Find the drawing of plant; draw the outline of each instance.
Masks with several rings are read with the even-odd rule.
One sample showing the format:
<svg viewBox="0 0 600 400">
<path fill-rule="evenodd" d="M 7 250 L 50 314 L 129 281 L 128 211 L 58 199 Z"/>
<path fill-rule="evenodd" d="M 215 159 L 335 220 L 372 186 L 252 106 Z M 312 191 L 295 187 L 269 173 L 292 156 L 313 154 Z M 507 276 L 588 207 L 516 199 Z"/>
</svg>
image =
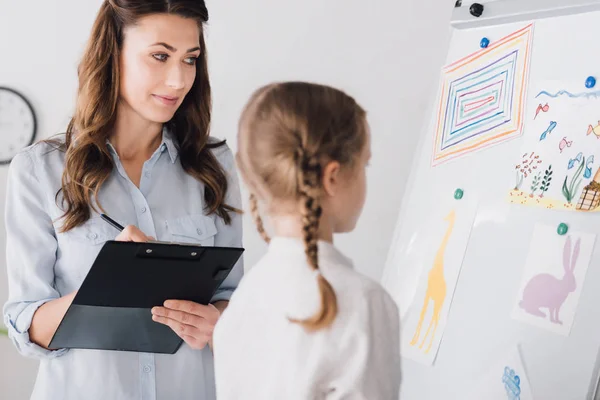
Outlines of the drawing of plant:
<svg viewBox="0 0 600 400">
<path fill-rule="evenodd" d="M 519 190 L 521 185 L 523 181 L 523 174 L 518 171 L 516 171 L 516 184 L 514 188 L 514 190 Z"/>
<path fill-rule="evenodd" d="M 502 377 L 502 381 L 504 385 L 505 389 L 507 395 L 509 400 L 516 400 L 520 399 L 521 390 L 520 385 L 520 378 L 513 369 L 508 366 L 504 367 L 504 373 Z"/>
<path fill-rule="evenodd" d="M 551 164 L 545 171 L 544 176 L 540 189 L 541 191 L 540 198 L 543 198 L 545 192 L 549 189 L 552 178 L 553 171 L 551 169 Z"/>
<path fill-rule="evenodd" d="M 583 171 L 585 164 L 585 157 L 583 157 L 583 161 L 580 164 L 578 168 L 571 179 L 570 184 L 567 184 L 568 176 L 569 175 L 565 176 L 565 179 L 563 183 L 562 192 L 568 203 L 570 204 L 576 193 L 582 180 L 580 177 Z"/>
<path fill-rule="evenodd" d="M 534 151 L 530 153 L 525 153 L 522 157 L 521 163 L 520 163 L 515 166 L 516 174 L 516 184 L 513 190 L 519 190 L 522 184 L 524 179 L 528 177 L 528 175 L 534 172 L 542 162 L 539 155 L 536 155 Z"/>
<path fill-rule="evenodd" d="M 536 176 L 534 176 L 532 184 L 530 188 L 531 190 L 530 197 L 534 197 L 534 195 L 538 188 L 541 182 L 541 176 L 542 172 L 540 170 Z"/>
</svg>

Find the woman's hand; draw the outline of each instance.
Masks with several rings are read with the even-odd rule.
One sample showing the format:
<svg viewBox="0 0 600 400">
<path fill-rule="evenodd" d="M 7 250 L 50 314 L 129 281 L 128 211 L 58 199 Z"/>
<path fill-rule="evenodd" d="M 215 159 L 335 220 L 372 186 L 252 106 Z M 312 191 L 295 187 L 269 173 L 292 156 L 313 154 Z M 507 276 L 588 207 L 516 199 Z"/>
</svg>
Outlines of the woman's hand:
<svg viewBox="0 0 600 400">
<path fill-rule="evenodd" d="M 168 326 L 190 346 L 195 349 L 203 349 L 208 343 L 212 348 L 212 336 L 214 328 L 221 314 L 221 310 L 225 308 L 227 302 L 217 302 L 222 304 L 217 304 L 218 308 L 211 304 L 205 305 L 183 300 L 168 300 L 164 303 L 164 307 L 153 307 L 152 312 L 154 321 Z M 132 225 L 128 225 L 124 229 L 114 240 L 121 241 L 147 242 L 155 239 L 146 235 L 136 227 Z"/>
<path fill-rule="evenodd" d="M 221 314 L 218 308 L 211 304 L 205 305 L 183 300 L 168 300 L 164 303 L 164 307 L 154 307 L 152 310 L 153 320 L 168 326 L 193 349 L 202 349 L 208 344 L 212 346 L 212 337 L 214 328 Z"/>
<path fill-rule="evenodd" d="M 30 340 L 35 343 L 44 348 L 49 349 L 49 344 L 56 331 L 73 300 L 77 292 L 76 290 L 74 292 L 54 300 L 49 301 L 38 308 L 34 314 L 29 331 Z"/>
<path fill-rule="evenodd" d="M 132 225 L 127 225 L 115 239 L 117 241 L 143 242 L 147 242 L 155 239 L 151 236 L 147 236 L 140 230 L 136 226 Z"/>
</svg>

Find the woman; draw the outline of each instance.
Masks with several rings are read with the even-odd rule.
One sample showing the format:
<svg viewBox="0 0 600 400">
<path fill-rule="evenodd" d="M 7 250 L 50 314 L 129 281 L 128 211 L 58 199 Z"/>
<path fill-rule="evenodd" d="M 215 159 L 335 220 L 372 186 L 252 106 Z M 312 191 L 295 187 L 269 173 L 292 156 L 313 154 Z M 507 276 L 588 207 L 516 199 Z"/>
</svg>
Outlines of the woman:
<svg viewBox="0 0 600 400">
<path fill-rule="evenodd" d="M 147 235 L 163 240 L 225 246 L 241 246 L 240 195 L 231 152 L 223 143 L 209 140 L 210 94 L 203 26 L 209 16 L 202 0 L 106 0 L 101 6 L 79 69 L 79 89 L 75 114 L 63 138 L 40 142 L 19 153 L 11 164 L 8 181 L 6 215 L 9 298 L 4 308 L 4 321 L 18 350 L 24 355 L 42 359 L 32 399 L 211 399 L 215 397 L 212 354 L 209 346 L 213 327 L 242 276 L 243 267 L 239 262 L 216 293 L 209 306 L 175 300 L 153 310 L 153 320 L 170 326 L 185 342 L 175 355 L 71 349 L 48 349 L 49 342 L 104 242 L 115 238 L 118 231 L 98 217 L 101 211 L 128 226 L 116 239 L 123 240 L 148 240 Z"/>
</svg>

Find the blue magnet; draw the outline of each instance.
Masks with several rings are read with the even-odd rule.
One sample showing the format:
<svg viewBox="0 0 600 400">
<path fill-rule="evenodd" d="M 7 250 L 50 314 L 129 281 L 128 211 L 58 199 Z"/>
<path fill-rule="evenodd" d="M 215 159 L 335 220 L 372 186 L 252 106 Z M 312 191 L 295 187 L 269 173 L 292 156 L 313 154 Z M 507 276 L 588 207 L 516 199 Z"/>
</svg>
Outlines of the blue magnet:
<svg viewBox="0 0 600 400">
<path fill-rule="evenodd" d="M 586 79 L 585 86 L 588 88 L 592 88 L 594 87 L 596 83 L 596 79 L 592 76 L 590 76 Z"/>
<path fill-rule="evenodd" d="M 462 189 L 458 188 L 459 189 L 456 189 L 454 194 L 454 198 L 458 200 L 462 199 L 464 193 Z"/>
<path fill-rule="evenodd" d="M 560 223 L 557 229 L 557 233 L 560 235 L 564 235 L 566 234 L 568 230 L 568 226 L 564 223 Z"/>
<path fill-rule="evenodd" d="M 483 48 L 487 48 L 490 42 L 488 38 L 485 37 L 481 39 L 480 43 L 480 47 Z"/>
</svg>

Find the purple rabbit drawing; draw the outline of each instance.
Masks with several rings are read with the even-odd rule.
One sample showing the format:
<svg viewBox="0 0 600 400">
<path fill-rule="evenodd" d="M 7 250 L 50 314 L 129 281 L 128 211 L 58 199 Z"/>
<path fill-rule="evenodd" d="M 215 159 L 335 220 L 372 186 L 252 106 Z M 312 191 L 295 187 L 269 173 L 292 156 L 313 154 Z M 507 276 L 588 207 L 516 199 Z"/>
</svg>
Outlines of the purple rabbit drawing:
<svg viewBox="0 0 600 400">
<path fill-rule="evenodd" d="M 533 276 L 524 288 L 522 298 L 519 304 L 520 307 L 530 314 L 545 318 L 546 316 L 539 308 L 548 308 L 550 313 L 549 318 L 551 322 L 558 324 L 562 324 L 559 318 L 559 310 L 570 293 L 576 291 L 577 285 L 573 272 L 579 255 L 580 247 L 580 239 L 578 239 L 571 254 L 571 238 L 567 237 L 563 252 L 563 258 L 564 276 L 560 279 L 550 274 L 544 273 Z"/>
</svg>

